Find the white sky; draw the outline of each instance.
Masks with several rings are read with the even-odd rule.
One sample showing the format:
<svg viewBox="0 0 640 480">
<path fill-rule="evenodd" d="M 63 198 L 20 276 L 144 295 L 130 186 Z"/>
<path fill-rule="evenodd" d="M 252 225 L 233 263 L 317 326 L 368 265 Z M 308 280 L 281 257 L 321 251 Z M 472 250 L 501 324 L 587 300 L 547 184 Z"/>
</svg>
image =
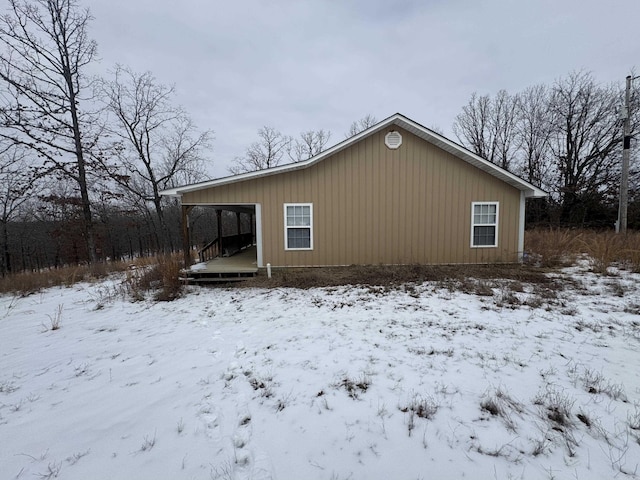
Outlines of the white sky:
<svg viewBox="0 0 640 480">
<path fill-rule="evenodd" d="M 452 139 L 451 123 L 474 91 L 492 94 L 503 88 L 514 93 L 536 83 L 550 84 L 574 70 L 590 70 L 598 81 L 622 83 L 633 67 L 640 65 L 639 19 L 640 3 L 636 0 L 538 0 L 526 2 L 511 0 L 292 1 L 132 0 L 80 0 L 96 17 L 89 30 L 99 44 L 100 68 L 105 72 L 118 62 L 141 72 L 151 70 L 159 82 L 177 86 L 177 102 L 187 109 L 200 129 L 212 129 L 216 133 L 209 171 L 213 176 L 226 176 L 228 164 L 256 139 L 256 131 L 266 124 L 294 137 L 304 130 L 324 128 L 332 131 L 331 145 L 342 140 L 351 122 L 371 113 L 380 120 L 397 111 L 428 127 L 436 127 Z"/>
</svg>

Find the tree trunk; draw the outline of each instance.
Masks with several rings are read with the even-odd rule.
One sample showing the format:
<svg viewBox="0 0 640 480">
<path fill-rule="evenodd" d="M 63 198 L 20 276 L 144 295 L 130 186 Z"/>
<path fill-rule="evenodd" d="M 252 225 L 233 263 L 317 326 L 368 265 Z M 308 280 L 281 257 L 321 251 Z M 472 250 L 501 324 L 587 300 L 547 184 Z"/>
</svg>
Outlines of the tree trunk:
<svg viewBox="0 0 640 480">
<path fill-rule="evenodd" d="M 3 222 L 2 236 L 3 250 L 3 255 L 4 261 L 2 271 L 3 276 L 8 273 L 12 273 L 11 258 L 9 249 L 9 245 L 8 222 Z"/>
</svg>

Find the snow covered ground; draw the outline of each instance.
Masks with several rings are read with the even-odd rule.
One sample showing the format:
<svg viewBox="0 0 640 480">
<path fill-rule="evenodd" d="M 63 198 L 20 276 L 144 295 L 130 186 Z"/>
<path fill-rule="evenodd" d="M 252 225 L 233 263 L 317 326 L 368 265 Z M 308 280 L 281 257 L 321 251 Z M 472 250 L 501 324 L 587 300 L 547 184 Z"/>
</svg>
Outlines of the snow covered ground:
<svg viewBox="0 0 640 480">
<path fill-rule="evenodd" d="M 623 272 L 603 278 L 578 267 L 565 271 L 564 289 L 558 292 L 531 285 L 493 286 L 493 295 L 470 295 L 448 287 L 447 282 L 410 285 L 400 289 L 349 287 L 317 289 L 191 289 L 185 297 L 171 303 L 131 302 L 119 295 L 118 280 L 52 289 L 23 298 L 0 297 L 0 479 L 328 479 L 595 479 L 640 478 L 640 276 Z"/>
</svg>

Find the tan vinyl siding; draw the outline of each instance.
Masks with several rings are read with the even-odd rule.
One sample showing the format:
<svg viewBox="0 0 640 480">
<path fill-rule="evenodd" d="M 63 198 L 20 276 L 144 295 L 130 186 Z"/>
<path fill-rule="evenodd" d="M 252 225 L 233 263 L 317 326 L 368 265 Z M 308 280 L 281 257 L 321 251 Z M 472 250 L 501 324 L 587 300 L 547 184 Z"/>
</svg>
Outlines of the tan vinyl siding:
<svg viewBox="0 0 640 480">
<path fill-rule="evenodd" d="M 520 191 L 406 131 L 396 128 L 403 135 L 403 143 L 398 150 L 389 150 L 384 143 L 385 129 L 364 139 L 324 160 L 304 169 L 256 178 L 184 194 L 182 200 L 184 205 L 209 204 L 259 203 L 262 207 L 263 247 L 263 261 L 274 266 L 300 266 L 366 264 L 460 263 L 517 262 L 518 224 Z M 313 203 L 313 251 L 284 251 L 284 203 Z M 471 202 L 495 202 L 499 202 L 498 248 L 471 248 Z"/>
</svg>

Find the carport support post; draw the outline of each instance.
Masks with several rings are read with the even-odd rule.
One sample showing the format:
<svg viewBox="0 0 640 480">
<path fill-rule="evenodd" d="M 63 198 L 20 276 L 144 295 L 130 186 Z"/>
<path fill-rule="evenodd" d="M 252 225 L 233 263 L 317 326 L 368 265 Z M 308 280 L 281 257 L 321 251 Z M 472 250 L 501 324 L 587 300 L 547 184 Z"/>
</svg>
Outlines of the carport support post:
<svg viewBox="0 0 640 480">
<path fill-rule="evenodd" d="M 193 206 L 186 206 L 182 205 L 182 236 L 183 244 L 184 266 L 185 270 L 189 268 L 191 264 L 191 250 L 190 239 L 189 216 L 188 218 L 189 213 L 193 208 Z"/>
<path fill-rule="evenodd" d="M 240 212 L 236 212 L 237 228 L 237 242 L 236 247 L 238 251 L 242 250 L 245 246 L 242 240 L 241 233 L 241 214 Z"/>
<path fill-rule="evenodd" d="M 254 228 L 255 216 L 252 212 L 252 214 L 250 214 L 250 225 L 251 241 L 252 245 L 255 245 L 255 230 Z"/>
<path fill-rule="evenodd" d="M 222 210 L 216 208 L 217 230 L 218 246 L 219 256 L 222 257 L 223 255 L 222 232 Z"/>
</svg>

